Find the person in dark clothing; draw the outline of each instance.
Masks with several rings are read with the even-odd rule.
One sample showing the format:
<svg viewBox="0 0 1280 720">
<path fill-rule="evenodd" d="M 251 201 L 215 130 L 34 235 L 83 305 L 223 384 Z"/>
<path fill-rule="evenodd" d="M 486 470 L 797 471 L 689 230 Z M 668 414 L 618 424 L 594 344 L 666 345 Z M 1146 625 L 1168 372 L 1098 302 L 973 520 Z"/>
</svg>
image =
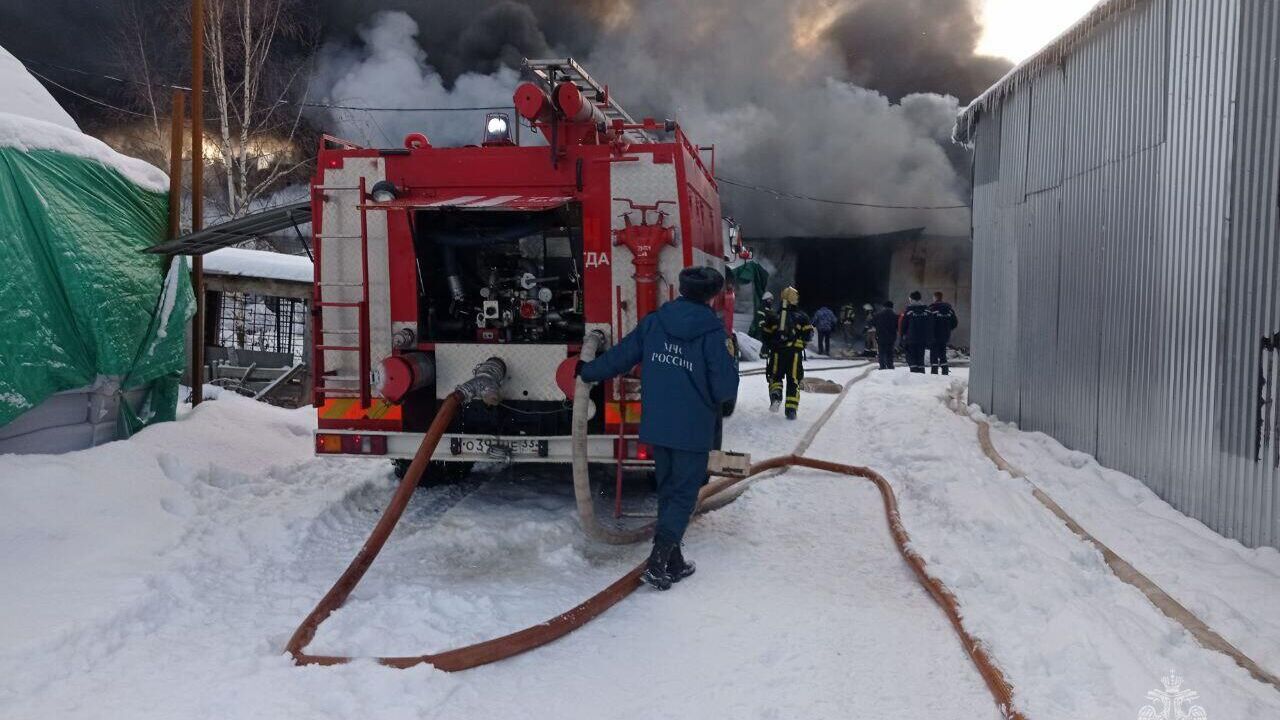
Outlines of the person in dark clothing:
<svg viewBox="0 0 1280 720">
<path fill-rule="evenodd" d="M 788 287 L 781 292 L 782 308 L 777 317 L 776 325 L 769 333 L 772 345 L 767 374 L 769 380 L 770 412 L 777 412 L 783 401 L 784 380 L 786 392 L 785 399 L 786 405 L 785 416 L 789 421 L 797 418 L 800 395 L 799 385 L 804 376 L 803 360 L 806 344 L 812 337 L 814 329 L 807 315 L 799 307 L 799 296 L 796 288 Z"/>
<path fill-rule="evenodd" d="M 894 305 L 892 301 L 885 301 L 881 309 L 877 311 L 871 320 L 877 340 L 877 347 L 880 369 L 894 370 L 894 355 L 896 344 L 899 319 L 894 310 Z"/>
<path fill-rule="evenodd" d="M 910 295 L 910 302 L 902 314 L 900 332 L 910 372 L 924 374 L 924 359 L 926 347 L 931 343 L 933 334 L 931 317 L 928 308 L 921 301 L 922 297 L 920 291 L 913 291 Z"/>
<path fill-rule="evenodd" d="M 776 327 L 776 313 L 773 308 L 774 295 L 766 291 L 762 296 L 761 305 L 757 310 L 750 334 L 754 338 L 760 340 L 762 344 L 760 355 L 760 359 L 768 363 L 770 341 L 766 333 L 771 332 L 768 328 Z"/>
<path fill-rule="evenodd" d="M 958 324 L 958 318 L 953 308 L 950 304 L 943 301 L 943 293 L 939 291 L 933 294 L 934 301 L 928 308 L 931 320 L 932 335 L 929 346 L 930 374 L 950 375 L 947 357 L 947 348 L 951 334 Z"/>
<path fill-rule="evenodd" d="M 855 339 L 854 330 L 855 326 L 859 320 L 858 309 L 851 303 L 846 303 L 841 307 L 839 315 L 839 324 L 842 329 L 844 338 L 846 345 L 852 347 Z"/>
<path fill-rule="evenodd" d="M 694 267 L 683 270 L 679 277 L 680 297 L 644 317 L 633 331 L 592 362 L 578 365 L 577 372 L 584 381 L 593 383 L 624 374 L 640 363 L 642 371 L 640 441 L 650 446 L 655 465 L 659 505 L 653 548 L 642 579 L 662 591 L 694 572 L 694 566 L 684 559 L 679 547 L 695 507 L 700 488 L 706 483 L 709 453 L 714 446 L 724 403 L 737 398 L 739 377 L 723 322 L 707 304 L 724 289 L 724 277 L 712 267 Z"/>
<path fill-rule="evenodd" d="M 829 307 L 823 306 L 817 310 L 813 317 L 812 322 L 817 333 L 818 343 L 818 354 L 830 356 L 830 343 L 831 335 L 837 324 L 837 318 L 835 314 Z"/>
</svg>

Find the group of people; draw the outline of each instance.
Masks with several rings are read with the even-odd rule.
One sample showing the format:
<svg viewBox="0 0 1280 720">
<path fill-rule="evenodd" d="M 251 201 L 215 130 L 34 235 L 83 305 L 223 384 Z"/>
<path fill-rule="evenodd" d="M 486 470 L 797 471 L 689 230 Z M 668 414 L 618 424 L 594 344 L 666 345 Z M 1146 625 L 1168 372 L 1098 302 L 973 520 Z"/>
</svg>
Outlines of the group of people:
<svg viewBox="0 0 1280 720">
<path fill-rule="evenodd" d="M 870 320 L 875 332 L 879 365 L 880 369 L 893 369 L 899 338 L 911 372 L 924 374 L 926 350 L 931 374 L 949 375 L 947 348 L 951 334 L 958 324 L 958 319 L 953 307 L 944 300 L 943 292 L 934 292 L 932 305 L 924 305 L 920 291 L 913 291 L 909 297 L 910 302 L 899 316 L 892 301 L 886 301 Z"/>
</svg>

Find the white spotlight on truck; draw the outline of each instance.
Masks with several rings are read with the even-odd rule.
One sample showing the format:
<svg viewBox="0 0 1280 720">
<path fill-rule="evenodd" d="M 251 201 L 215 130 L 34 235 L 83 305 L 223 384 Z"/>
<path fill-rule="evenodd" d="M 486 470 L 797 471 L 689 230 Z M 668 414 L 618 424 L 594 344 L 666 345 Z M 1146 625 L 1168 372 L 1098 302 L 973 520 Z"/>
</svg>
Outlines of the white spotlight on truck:
<svg viewBox="0 0 1280 720">
<path fill-rule="evenodd" d="M 483 145 L 487 146 L 496 145 L 513 145 L 512 134 L 509 117 L 504 113 L 490 113 L 486 115 L 485 131 Z"/>
<path fill-rule="evenodd" d="M 388 203 L 398 198 L 398 190 L 392 181 L 382 180 L 375 183 L 369 191 L 369 197 L 374 201 L 380 203 Z"/>
</svg>

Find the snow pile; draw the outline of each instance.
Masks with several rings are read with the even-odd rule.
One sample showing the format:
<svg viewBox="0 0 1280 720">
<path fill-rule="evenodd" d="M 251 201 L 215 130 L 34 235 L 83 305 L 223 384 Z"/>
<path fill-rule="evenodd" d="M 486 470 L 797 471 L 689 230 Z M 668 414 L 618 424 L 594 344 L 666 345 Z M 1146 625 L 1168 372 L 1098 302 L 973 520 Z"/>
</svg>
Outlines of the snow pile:
<svg viewBox="0 0 1280 720">
<path fill-rule="evenodd" d="M 167 191 L 169 182 L 166 174 L 145 161 L 120 154 L 101 141 L 82 133 L 70 117 L 12 55 L 0 47 L 0 109 L 0 147 L 11 147 L 22 151 L 51 150 L 92 160 L 114 169 L 139 186 L 157 192 Z"/>
<path fill-rule="evenodd" d="M 71 117 L 56 101 L 43 85 L 37 81 L 13 55 L 0 46 L 0 98 L 2 102 L 3 112 L 24 117 L 49 122 L 79 132 L 79 127 Z"/>
<path fill-rule="evenodd" d="M 251 277 L 296 282 L 310 283 L 314 280 L 313 263 L 308 257 L 273 252 L 241 248 L 222 248 L 204 255 L 204 272 L 211 274 Z"/>
</svg>

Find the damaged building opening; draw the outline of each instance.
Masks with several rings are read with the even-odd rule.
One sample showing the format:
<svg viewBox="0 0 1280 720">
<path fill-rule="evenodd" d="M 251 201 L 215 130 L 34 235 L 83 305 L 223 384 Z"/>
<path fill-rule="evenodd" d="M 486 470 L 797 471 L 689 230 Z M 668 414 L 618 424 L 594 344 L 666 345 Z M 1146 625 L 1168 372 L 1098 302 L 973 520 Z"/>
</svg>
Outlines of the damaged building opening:
<svg viewBox="0 0 1280 720">
<path fill-rule="evenodd" d="M 802 293 L 802 305 L 812 311 L 825 305 L 838 312 L 842 305 L 852 302 L 855 306 L 882 301 L 888 297 L 890 272 L 894 248 L 893 241 L 883 236 L 863 238 L 794 238 L 795 262 L 795 283 Z"/>
<path fill-rule="evenodd" d="M 934 291 L 940 291 L 955 308 L 960 322 L 950 341 L 954 347 L 967 348 L 969 341 L 970 287 L 972 248 L 968 238 L 932 235 L 923 227 L 872 235 L 833 237 L 788 237 L 755 239 L 747 243 L 759 262 L 769 273 L 768 288 L 776 296 L 786 286 L 793 285 L 800 291 L 802 307 L 811 313 L 824 305 L 837 312 L 844 304 L 853 303 L 857 308 L 891 299 L 899 312 L 905 306 L 909 292 L 920 291 L 928 303 Z M 749 300 L 740 293 L 738 312 L 754 312 Z"/>
</svg>

